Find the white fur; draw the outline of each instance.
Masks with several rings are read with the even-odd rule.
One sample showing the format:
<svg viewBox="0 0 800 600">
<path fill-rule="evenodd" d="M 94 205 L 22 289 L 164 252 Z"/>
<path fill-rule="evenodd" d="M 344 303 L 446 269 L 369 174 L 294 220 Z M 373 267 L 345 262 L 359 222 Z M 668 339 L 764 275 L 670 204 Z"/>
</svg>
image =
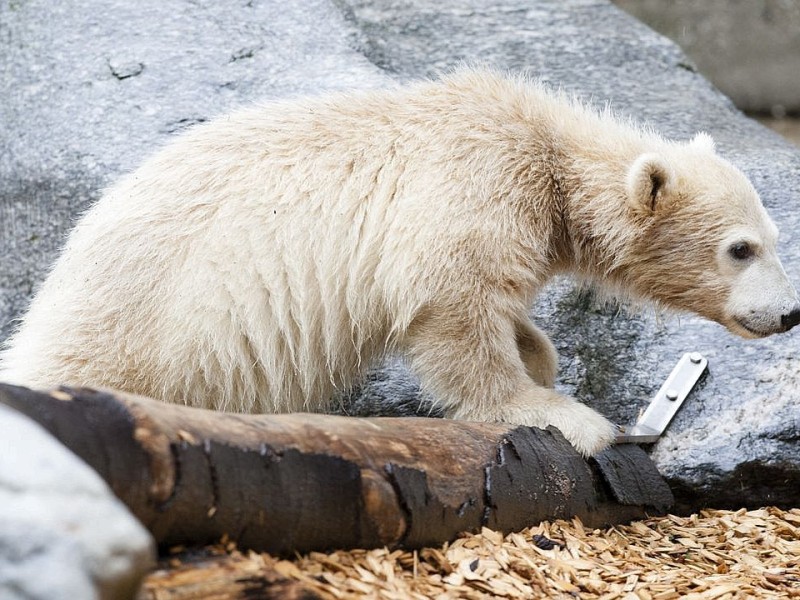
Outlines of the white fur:
<svg viewBox="0 0 800 600">
<path fill-rule="evenodd" d="M 250 108 L 192 129 L 120 181 L 81 219 L 2 357 L 1 379 L 40 387 L 58 384 L 105 386 L 200 406 L 249 412 L 323 410 L 336 390 L 351 386 L 366 366 L 389 349 L 403 351 L 423 382 L 450 417 L 558 427 L 583 454 L 595 453 L 612 439 L 613 428 L 601 415 L 551 389 L 556 375 L 556 353 L 546 336 L 529 322 L 526 312 L 536 292 L 556 272 L 565 271 L 676 309 L 691 309 L 726 323 L 730 310 L 764 284 L 763 278 L 721 274 L 720 245 L 732 230 L 759 237 L 769 221 L 750 185 L 703 140 L 677 145 L 528 82 L 485 71 L 464 70 L 437 82 L 423 82 L 404 88 L 289 101 Z M 648 211 L 636 208 L 636 195 L 647 195 L 649 181 L 631 175 L 633 165 L 670 169 L 669 184 Z M 719 185 L 736 192 L 736 210 L 719 202 Z M 772 274 L 767 279 L 776 289 L 786 285 Z"/>
</svg>

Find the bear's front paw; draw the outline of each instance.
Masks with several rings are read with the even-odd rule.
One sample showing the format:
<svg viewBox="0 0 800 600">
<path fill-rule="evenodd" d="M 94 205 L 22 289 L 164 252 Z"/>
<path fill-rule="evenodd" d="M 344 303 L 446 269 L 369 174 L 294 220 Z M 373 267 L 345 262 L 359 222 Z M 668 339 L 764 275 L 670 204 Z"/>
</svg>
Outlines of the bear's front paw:
<svg viewBox="0 0 800 600">
<path fill-rule="evenodd" d="M 483 406 L 480 411 L 468 410 L 451 415 L 456 418 L 487 421 L 497 421 L 544 428 L 551 425 L 559 429 L 567 440 L 585 457 L 593 455 L 604 449 L 615 439 L 615 427 L 605 417 L 582 403 L 546 388 L 536 387 L 528 390 L 501 406 Z"/>
<path fill-rule="evenodd" d="M 566 401 L 562 407 L 555 408 L 547 413 L 546 418 L 549 424 L 559 429 L 567 440 L 585 457 L 591 456 L 601 451 L 611 444 L 615 437 L 616 427 L 603 416 L 589 407 L 570 398 L 565 398 Z"/>
</svg>

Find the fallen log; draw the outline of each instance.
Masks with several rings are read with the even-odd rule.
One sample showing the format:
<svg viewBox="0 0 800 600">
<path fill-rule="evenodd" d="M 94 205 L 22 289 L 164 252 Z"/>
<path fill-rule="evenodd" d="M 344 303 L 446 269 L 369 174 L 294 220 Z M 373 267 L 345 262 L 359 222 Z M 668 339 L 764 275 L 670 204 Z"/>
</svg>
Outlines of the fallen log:
<svg viewBox="0 0 800 600">
<path fill-rule="evenodd" d="M 547 519 L 579 517 L 592 528 L 665 512 L 673 497 L 646 454 L 636 445 L 613 446 L 594 459 L 584 460 L 554 427 L 546 430 L 495 423 L 475 423 L 423 418 L 357 418 L 314 414 L 258 415 L 230 414 L 167 404 L 119 392 L 63 388 L 46 393 L 0 384 L 0 401 L 35 420 L 97 471 L 161 545 L 213 543 L 225 535 L 241 547 L 281 554 L 334 548 L 423 547 L 455 538 L 461 531 L 477 531 L 483 526 L 508 533 Z"/>
</svg>

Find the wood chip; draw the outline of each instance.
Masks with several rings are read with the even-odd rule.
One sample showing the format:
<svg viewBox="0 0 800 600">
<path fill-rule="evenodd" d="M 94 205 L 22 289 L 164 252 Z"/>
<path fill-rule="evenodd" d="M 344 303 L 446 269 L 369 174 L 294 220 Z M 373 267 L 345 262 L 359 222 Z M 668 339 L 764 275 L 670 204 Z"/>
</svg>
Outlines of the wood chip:
<svg viewBox="0 0 800 600">
<path fill-rule="evenodd" d="M 765 509 L 749 511 L 706 510 L 688 517 L 670 515 L 601 530 L 590 530 L 577 520 L 544 522 L 507 536 L 485 528 L 478 534 L 468 534 L 440 548 L 426 548 L 419 551 L 359 550 L 309 554 L 290 561 L 276 559 L 266 554 L 229 554 L 234 569 L 272 568 L 291 581 L 296 581 L 323 598 L 434 598 L 447 599 L 522 598 L 538 597 L 622 600 L 735 600 L 747 598 L 800 598 L 800 510 Z M 543 538 L 556 542 L 549 551 L 541 548 Z M 157 584 L 155 573 L 145 585 L 145 592 Z M 145 593 L 144 598 L 161 597 Z"/>
</svg>

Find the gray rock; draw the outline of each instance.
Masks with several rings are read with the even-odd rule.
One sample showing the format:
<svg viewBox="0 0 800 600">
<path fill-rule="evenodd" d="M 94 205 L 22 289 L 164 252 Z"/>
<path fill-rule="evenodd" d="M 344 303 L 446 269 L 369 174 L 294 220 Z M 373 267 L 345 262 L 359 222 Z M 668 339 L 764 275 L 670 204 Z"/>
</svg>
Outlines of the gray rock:
<svg viewBox="0 0 800 600">
<path fill-rule="evenodd" d="M 99 599 L 118 600 L 134 597 L 140 581 L 154 563 L 154 544 L 149 534 L 127 510 L 96 473 L 59 443 L 39 425 L 9 408 L 0 405 L 0 437 L 3 447 L 0 457 L 0 596 L 7 600 L 50 600 Z"/>
<path fill-rule="evenodd" d="M 800 155 L 793 147 L 746 117 L 697 73 L 691 61 L 673 44 L 602 0 L 501 0 L 317 1 L 293 4 L 270 0 L 208 5 L 178 1 L 143 9 L 121 2 L 45 3 L 0 1 L 0 51 L 6 58 L 3 86 L 8 91 L 0 109 L 0 229 L 0 251 L 9 258 L 0 274 L 0 311 L 6 334 L 51 260 L 71 219 L 98 194 L 98 189 L 141 160 L 172 133 L 243 102 L 273 96 L 377 85 L 435 75 L 464 61 L 483 62 L 531 74 L 599 105 L 609 101 L 616 111 L 647 122 L 668 136 L 685 139 L 702 129 L 716 137 L 720 151 L 748 173 L 783 232 L 781 248 L 788 274 L 800 283 L 800 251 L 796 202 L 800 188 Z M 681 508 L 800 503 L 800 415 L 793 405 L 800 395 L 797 363 L 800 337 L 791 334 L 751 343 L 734 338 L 719 326 L 694 317 L 665 317 L 649 311 L 630 312 L 597 303 L 591 292 L 576 290 L 570 281 L 557 281 L 541 296 L 532 312 L 537 323 L 552 335 L 561 355 L 560 387 L 620 422 L 631 422 L 655 392 L 683 351 L 698 350 L 710 359 L 710 372 L 652 454 L 675 489 Z M 343 399 L 342 411 L 360 415 L 400 406 L 400 412 L 428 412 L 429 406 L 401 362 L 373 372 L 361 393 Z"/>
</svg>

